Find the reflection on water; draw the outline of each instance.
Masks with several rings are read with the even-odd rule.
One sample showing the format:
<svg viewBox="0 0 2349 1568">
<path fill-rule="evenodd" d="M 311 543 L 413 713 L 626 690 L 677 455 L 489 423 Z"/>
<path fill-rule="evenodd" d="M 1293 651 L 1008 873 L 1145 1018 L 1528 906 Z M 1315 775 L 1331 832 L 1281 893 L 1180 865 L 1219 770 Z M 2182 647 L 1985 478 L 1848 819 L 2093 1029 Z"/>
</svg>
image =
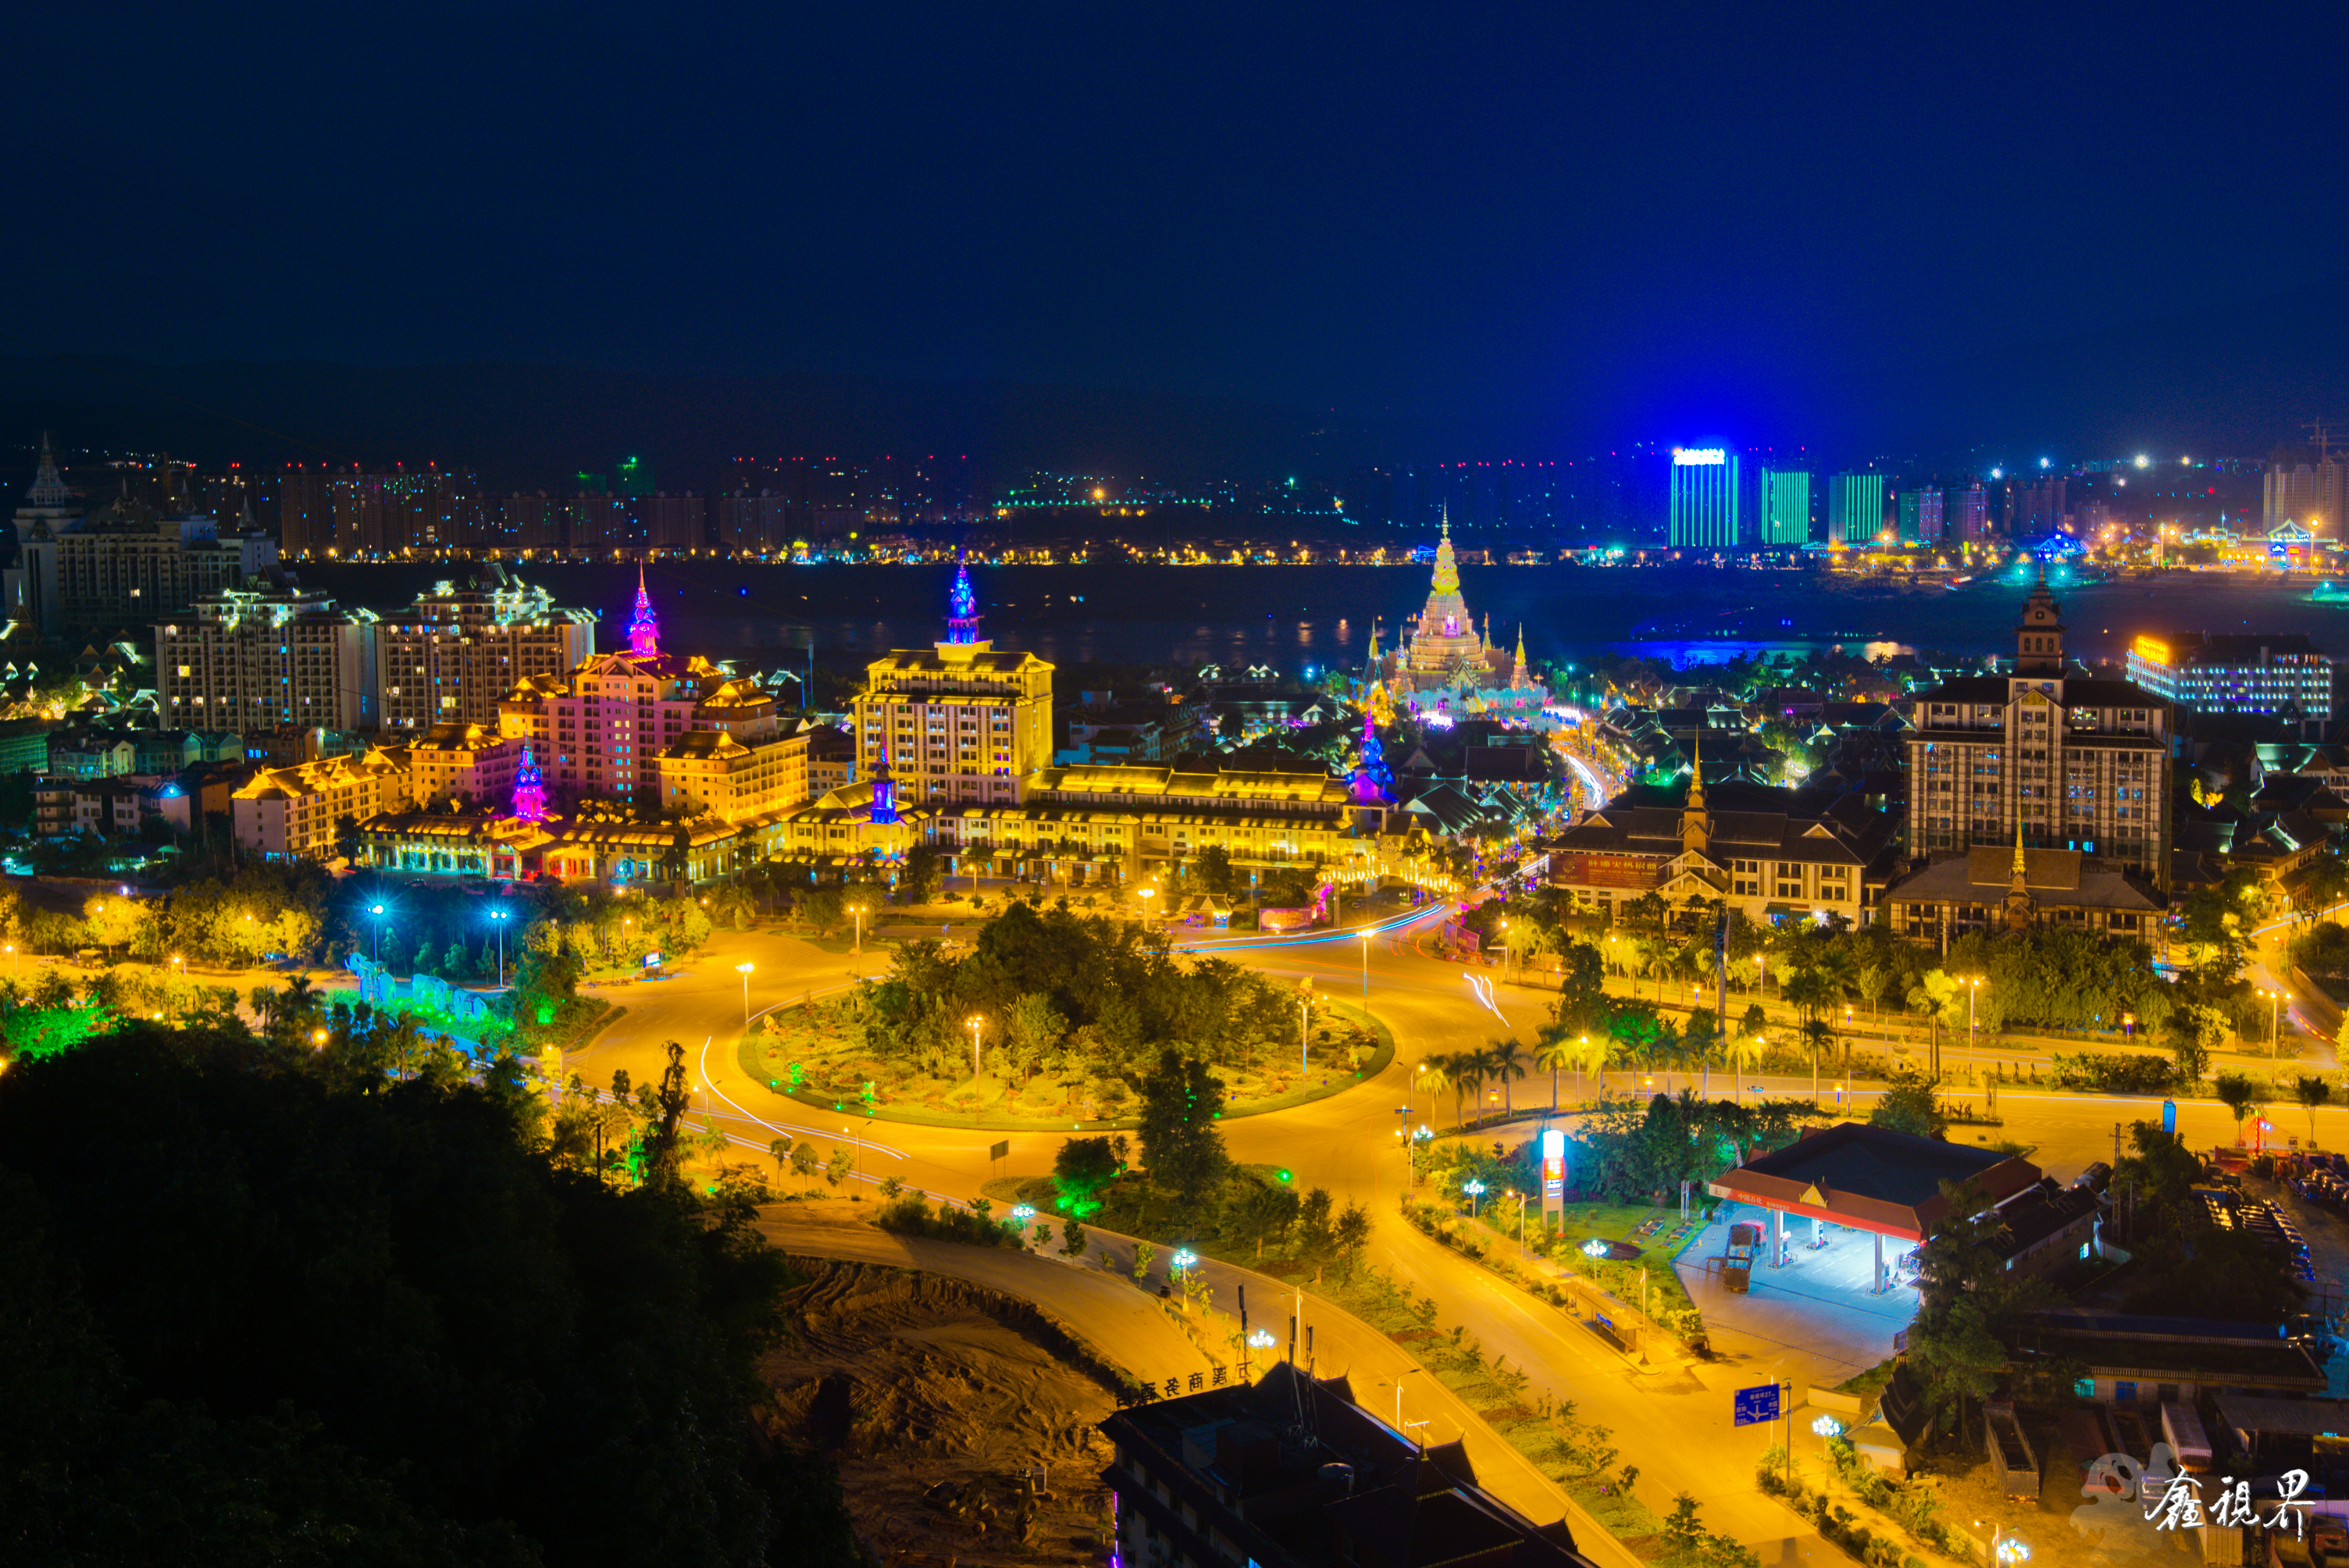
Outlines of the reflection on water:
<svg viewBox="0 0 2349 1568">
<path fill-rule="evenodd" d="M 1864 655 L 1930 650 L 1970 656 L 2012 652 L 2014 620 L 2028 583 L 2006 579 L 1931 589 L 1867 588 L 1795 576 L 1757 584 L 1753 573 L 1692 568 L 1612 570 L 1555 566 L 1462 568 L 1464 596 L 1496 645 L 1512 646 L 1520 623 L 1535 659 L 1568 660 L 1604 649 L 1662 655 L 1681 664 L 1838 646 Z M 1419 567 L 1158 567 L 1102 564 L 1078 567 L 974 567 L 986 636 L 1061 663 L 1268 664 L 1292 674 L 1309 663 L 1343 665 L 1364 654 L 1374 622 L 1384 651 L 1395 649 L 1428 592 L 1428 571 Z M 892 647 L 924 645 L 939 636 L 950 567 L 773 566 L 658 562 L 647 577 L 668 647 L 757 659 L 813 645 L 823 661 L 850 665 Z M 2315 601 L 2306 585 L 2204 576 L 2083 584 L 2059 590 L 2073 647 L 2084 655 L 2117 658 L 2140 633 L 2248 630 L 2305 634 L 2327 652 L 2349 652 L 2349 603 Z M 549 588 L 557 603 L 600 611 L 599 645 L 616 646 L 636 587 L 634 567 L 527 564 L 521 574 Z M 463 565 L 312 565 L 298 575 L 347 604 L 390 611 L 437 580 L 465 577 Z"/>
</svg>

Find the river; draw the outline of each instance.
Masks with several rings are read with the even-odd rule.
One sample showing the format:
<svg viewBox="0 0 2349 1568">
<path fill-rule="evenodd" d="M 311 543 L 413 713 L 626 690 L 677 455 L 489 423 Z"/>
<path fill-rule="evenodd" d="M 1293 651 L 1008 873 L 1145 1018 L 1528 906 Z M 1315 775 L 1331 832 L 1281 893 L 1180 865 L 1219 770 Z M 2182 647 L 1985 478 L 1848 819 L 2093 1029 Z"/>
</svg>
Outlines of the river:
<svg viewBox="0 0 2349 1568">
<path fill-rule="evenodd" d="M 1568 661 L 1602 650 L 1639 650 L 1690 664 L 1764 649 L 1940 650 L 1972 655 L 2008 652 L 2026 581 L 2014 575 L 1930 590 L 1861 586 L 1851 578 L 1692 567 L 1611 568 L 1464 566 L 1463 594 L 1504 645 L 1521 624 L 1533 659 Z M 1359 665 L 1376 619 L 1385 650 L 1428 594 L 1426 566 L 1160 566 L 1119 564 L 974 567 L 987 636 L 1055 661 L 1274 666 L 1288 676 L 1329 664 Z M 950 566 L 777 565 L 665 560 L 647 573 L 667 647 L 771 663 L 812 647 L 825 665 L 852 665 L 889 648 L 924 645 L 941 634 Z M 2154 580 L 2056 583 L 2075 656 L 2118 657 L 2135 634 L 2199 631 L 2306 633 L 2327 653 L 2349 653 L 2349 603 L 2314 602 L 2307 583 L 2231 575 L 2172 573 Z M 438 580 L 468 575 L 468 564 L 309 564 L 296 568 L 300 579 L 352 605 L 389 613 Z M 620 646 L 636 582 L 634 567 L 529 563 L 519 571 L 564 603 L 600 611 L 599 647 Z"/>
</svg>

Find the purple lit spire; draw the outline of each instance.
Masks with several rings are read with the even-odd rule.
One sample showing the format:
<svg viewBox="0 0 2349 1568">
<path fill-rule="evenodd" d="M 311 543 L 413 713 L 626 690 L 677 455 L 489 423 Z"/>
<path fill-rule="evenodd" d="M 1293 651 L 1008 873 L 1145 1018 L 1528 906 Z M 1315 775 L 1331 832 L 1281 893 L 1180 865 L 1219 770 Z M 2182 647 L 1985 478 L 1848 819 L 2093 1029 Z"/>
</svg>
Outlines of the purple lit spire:
<svg viewBox="0 0 2349 1568">
<path fill-rule="evenodd" d="M 516 819 L 530 822 L 543 822 L 547 816 L 544 791 L 530 747 L 525 743 L 523 748 L 512 796 L 512 813 Z"/>
<path fill-rule="evenodd" d="M 1392 772 L 1383 762 L 1382 746 L 1377 736 L 1373 711 L 1365 708 L 1361 759 L 1352 777 L 1352 796 L 1355 805 L 1367 806 L 1386 803 L 1390 799 L 1388 791 L 1393 781 Z"/>
<path fill-rule="evenodd" d="M 638 588 L 635 602 L 634 616 L 628 627 L 629 648 L 632 654 L 642 656 L 657 656 L 660 652 L 657 641 L 658 629 L 644 579 L 643 569 L 640 563 Z"/>
<path fill-rule="evenodd" d="M 890 773 L 885 742 L 876 751 L 874 773 L 873 779 L 873 801 L 868 821 L 876 825 L 895 824 L 898 820 L 895 800 L 895 782 Z"/>
<path fill-rule="evenodd" d="M 975 589 L 968 576 L 966 563 L 958 562 L 957 571 L 951 588 L 947 643 L 966 645 L 978 643 L 978 622 Z"/>
</svg>

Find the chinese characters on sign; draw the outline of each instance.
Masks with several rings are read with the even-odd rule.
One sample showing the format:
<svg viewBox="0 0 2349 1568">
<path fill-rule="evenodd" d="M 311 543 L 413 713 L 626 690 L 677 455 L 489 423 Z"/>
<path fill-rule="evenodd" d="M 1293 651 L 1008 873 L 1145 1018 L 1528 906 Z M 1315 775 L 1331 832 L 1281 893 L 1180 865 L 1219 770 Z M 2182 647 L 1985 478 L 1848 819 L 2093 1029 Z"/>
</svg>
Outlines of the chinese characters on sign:
<svg viewBox="0 0 2349 1568">
<path fill-rule="evenodd" d="M 2254 1524 L 2270 1531 L 2292 1530 L 2296 1538 L 2304 1538 L 2306 1516 L 2312 1503 L 2302 1496 L 2310 1482 L 2308 1471 L 2286 1470 L 2280 1479 L 2280 1491 L 2271 1512 L 2262 1515 L 2251 1498 L 2250 1480 L 2221 1476 L 2205 1511 L 2201 1479 L 2182 1473 L 2158 1479 L 2149 1473 L 2141 1483 L 2139 1501 L 2145 1505 L 2144 1518 L 2158 1530 L 2199 1529 L 2210 1524 L 2221 1528 L 2239 1528 Z"/>
</svg>

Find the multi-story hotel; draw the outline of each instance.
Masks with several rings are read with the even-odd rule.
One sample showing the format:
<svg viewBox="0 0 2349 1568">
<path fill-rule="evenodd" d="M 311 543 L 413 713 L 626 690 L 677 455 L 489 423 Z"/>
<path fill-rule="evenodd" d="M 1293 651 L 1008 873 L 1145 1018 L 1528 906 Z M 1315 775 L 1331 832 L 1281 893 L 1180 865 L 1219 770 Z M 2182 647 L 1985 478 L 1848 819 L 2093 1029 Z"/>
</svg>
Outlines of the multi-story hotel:
<svg viewBox="0 0 2349 1568">
<path fill-rule="evenodd" d="M 338 757 L 259 773 L 236 791 L 232 802 L 232 820 L 236 841 L 246 851 L 269 860 L 330 858 L 335 851 L 337 823 L 347 817 L 361 821 L 382 813 L 405 810 L 414 798 L 413 775 L 406 750 L 398 748 Z"/>
<path fill-rule="evenodd" d="M 528 677 L 572 671 L 595 653 L 595 616 L 585 610 L 555 608 L 544 589 L 528 587 L 492 563 L 487 581 L 460 587 L 445 581 L 376 626 L 381 690 L 378 726 L 388 732 L 420 733 L 445 723 L 498 726 L 501 702 Z"/>
<path fill-rule="evenodd" d="M 2333 716 L 2333 671 L 2330 659 L 2302 634 L 2189 634 L 2166 636 L 2136 636 L 2127 657 L 2128 678 L 2161 698 L 2199 712 L 2274 715 L 2323 730 Z"/>
<path fill-rule="evenodd" d="M 2081 676 L 2066 661 L 2059 605 L 2043 581 L 2027 598 L 2018 629 L 2016 661 L 2008 674 L 1960 678 L 1919 695 L 1909 740 L 1909 843 L 1911 853 L 1937 855 L 1978 847 L 2071 850 L 2168 887 L 2170 702 L 2132 682 Z"/>
<path fill-rule="evenodd" d="M 166 727 L 206 730 L 336 729 L 373 728 L 376 722 L 376 620 L 369 612 L 343 613 L 324 594 L 274 587 L 266 591 L 230 589 L 202 598 L 191 613 L 156 624 L 156 677 L 161 720 Z"/>
<path fill-rule="evenodd" d="M 627 651 L 590 655 L 564 674 L 537 674 L 520 680 L 498 705 L 500 733 L 530 745 L 550 798 L 566 806 L 590 797 L 630 800 L 651 807 L 662 799 L 658 757 L 697 729 L 722 729 L 745 745 L 774 738 L 773 697 L 750 678 L 737 678 L 698 656 L 682 658 L 661 652 L 648 596 L 640 582 Z"/>
<path fill-rule="evenodd" d="M 965 568 L 956 574 L 947 636 L 928 650 L 896 650 L 867 665 L 867 686 L 854 702 L 859 778 L 894 780 L 895 799 L 904 804 L 1019 801 L 1028 777 L 1052 759 L 1051 665 L 1032 654 L 999 652 L 979 634 L 975 593 Z"/>
<path fill-rule="evenodd" d="M 7 575 L 10 613 L 48 633 L 63 627 L 150 623 L 161 617 L 189 614 L 204 598 L 238 586 L 277 561 L 275 542 L 254 528 L 222 533 L 216 520 L 203 516 L 166 517 L 125 496 L 85 521 L 47 508 L 30 508 L 35 519 L 20 529 L 20 560 Z M 53 471 L 36 484 L 34 494 L 48 496 Z"/>
</svg>

